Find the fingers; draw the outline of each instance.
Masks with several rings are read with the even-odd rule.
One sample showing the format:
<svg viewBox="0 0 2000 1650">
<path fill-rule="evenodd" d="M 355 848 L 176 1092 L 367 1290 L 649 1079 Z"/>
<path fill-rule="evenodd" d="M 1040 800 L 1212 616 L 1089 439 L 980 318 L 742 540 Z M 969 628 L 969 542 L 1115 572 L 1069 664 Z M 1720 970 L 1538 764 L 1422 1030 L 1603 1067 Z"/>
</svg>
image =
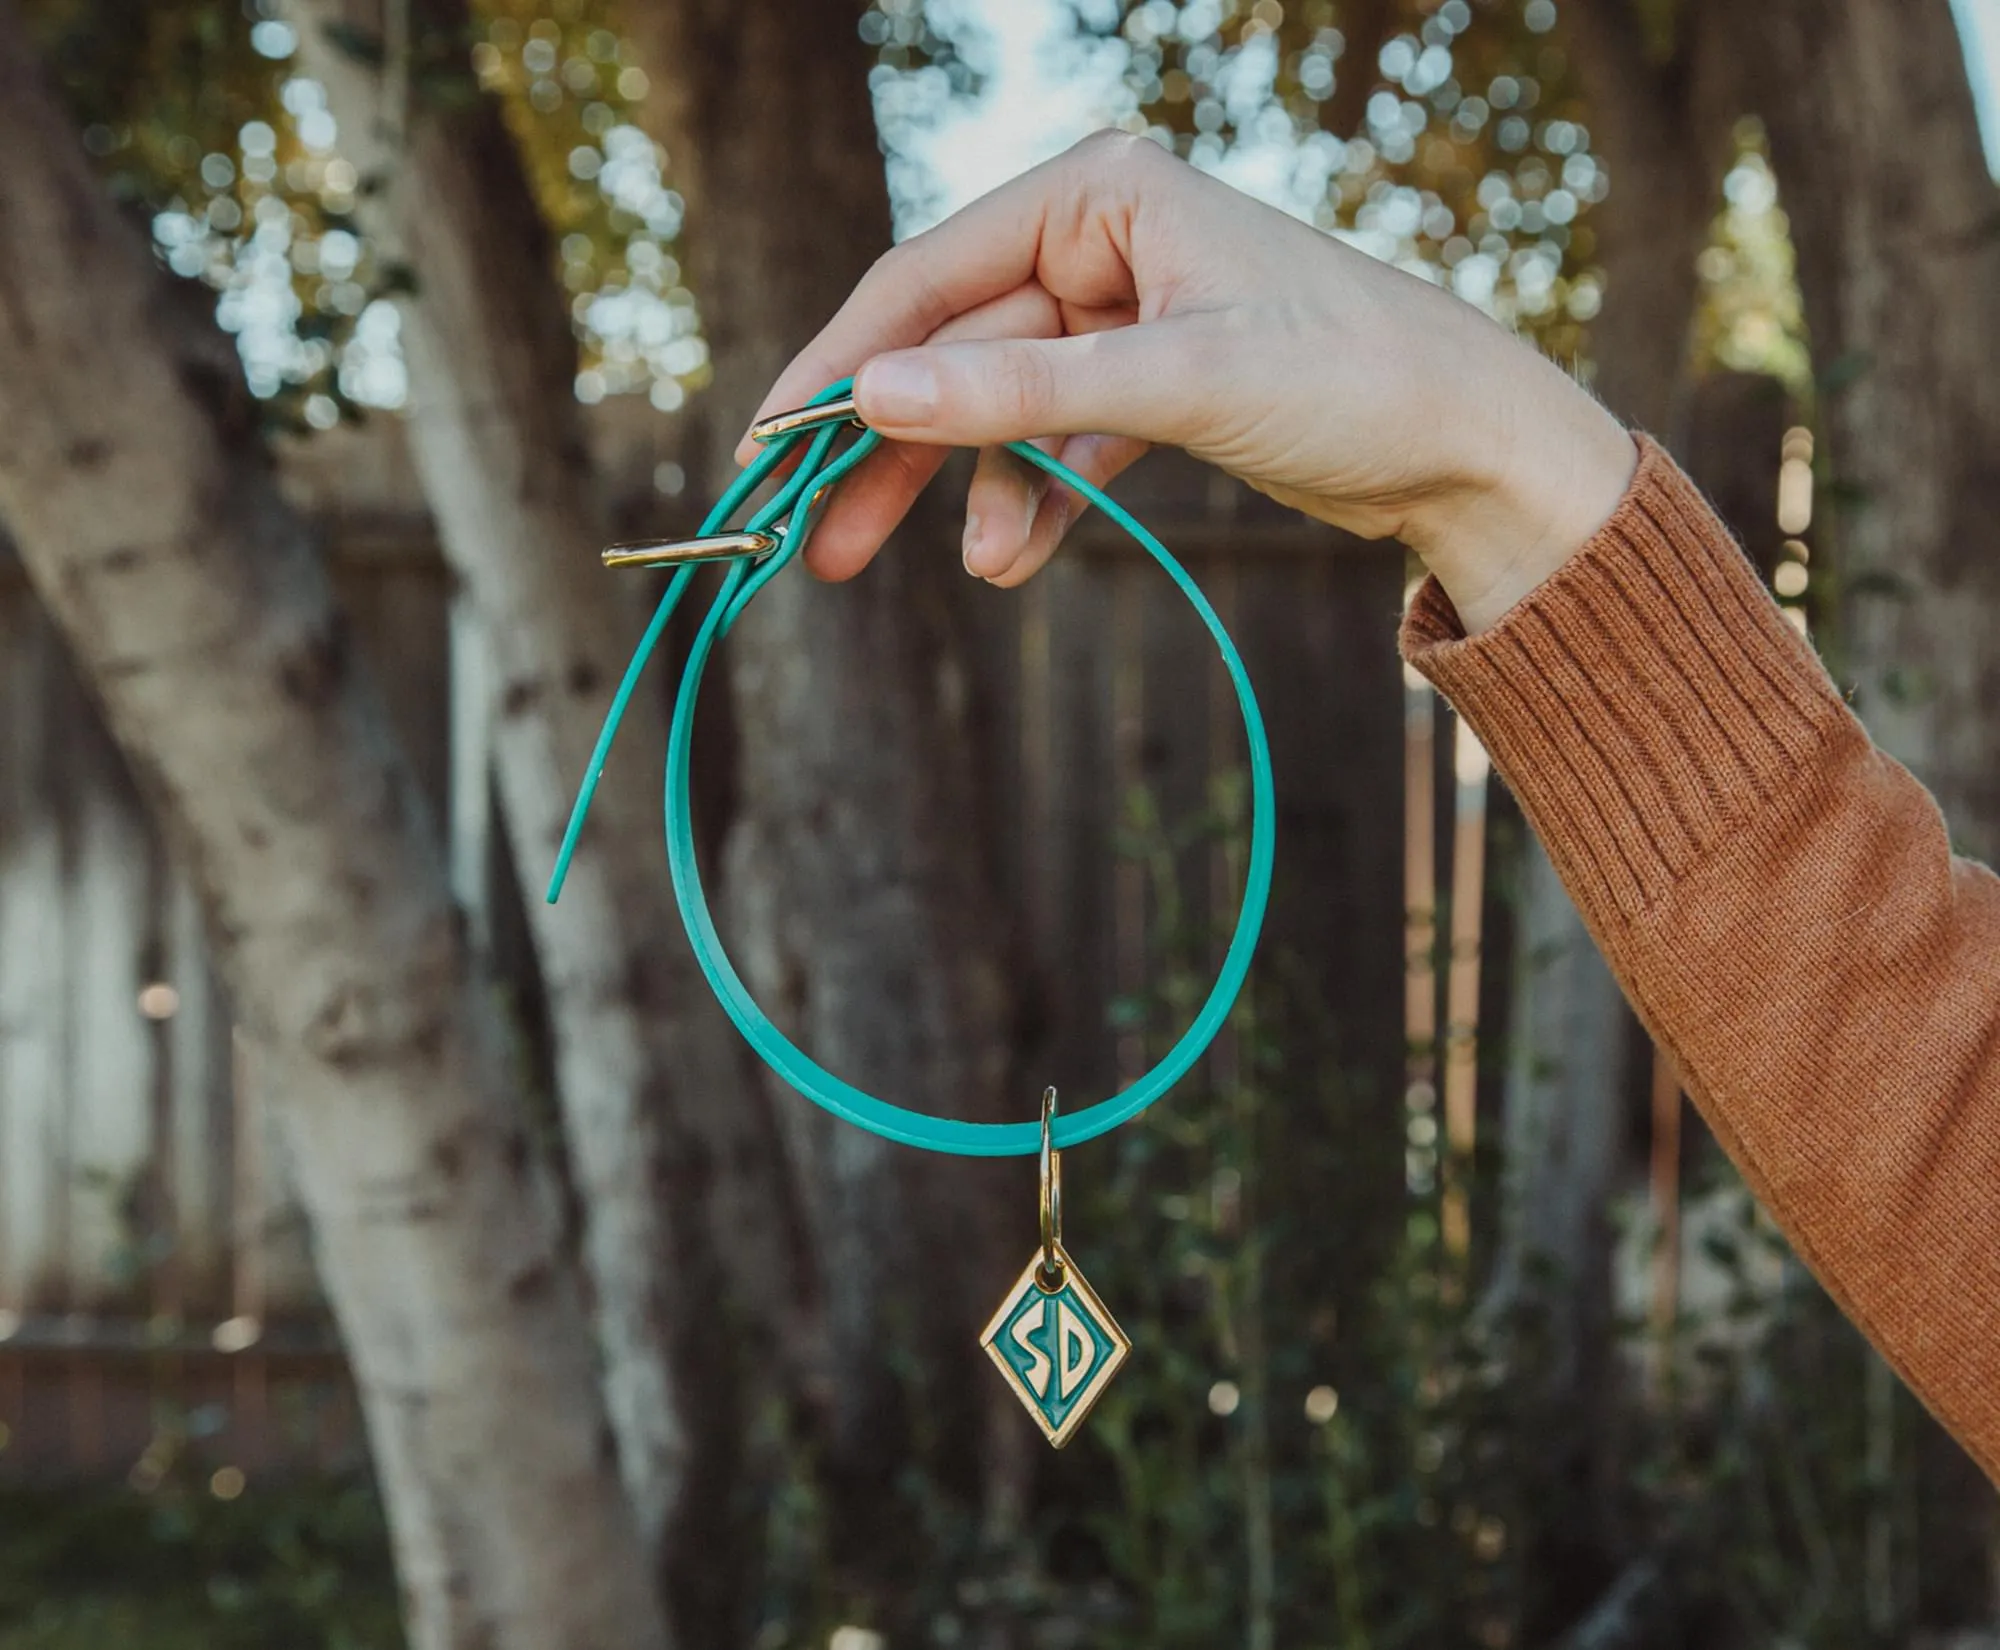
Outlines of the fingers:
<svg viewBox="0 0 2000 1650">
<path fill-rule="evenodd" d="M 968 489 L 962 559 L 968 572 L 984 580 L 1004 575 L 1025 550 L 1053 481 L 1050 477 L 1004 447 L 982 448 Z M 1062 444 L 1060 438 L 1047 438 L 1035 444 L 1055 456 Z"/>
<path fill-rule="evenodd" d="M 1079 494 L 1002 448 L 983 449 L 968 497 L 965 561 L 968 571 L 1000 587 L 1010 589 L 1024 582 L 1050 560 L 1069 528 L 1087 506 Z M 1147 444 L 1130 438 L 1078 434 L 1059 443 L 1037 442 L 1085 480 L 1102 487 L 1144 453 Z"/>
<path fill-rule="evenodd" d="M 1188 368 L 1180 326 L 1164 321 L 1070 337 L 933 344 L 874 357 L 856 375 L 856 397 L 864 421 L 890 439 L 957 445 L 990 445 L 1054 434 L 1111 433 L 1154 443 L 1187 444 L 1196 410 L 1187 392 Z"/>
<path fill-rule="evenodd" d="M 852 577 L 865 567 L 949 455 L 944 447 L 887 442 L 840 484 L 806 549 L 807 568 L 822 578 L 837 581 Z M 953 318 L 938 332 L 941 340 L 1050 335 L 1063 324 L 1054 299 L 1038 286 L 1027 284 Z"/>
<path fill-rule="evenodd" d="M 810 570 L 828 579 L 848 578 L 865 566 L 942 462 L 944 447 L 1111 430 L 1141 439 L 1075 449 L 1107 479 L 1153 440 L 1175 440 L 1175 419 L 1159 416 L 1158 401 L 1172 374 L 1160 348 L 1121 344 L 1140 314 L 1129 255 L 1134 203 L 1151 189 L 1154 166 L 1183 171 L 1150 144 L 1100 137 L 1024 175 L 878 261 L 831 323 L 774 383 L 757 416 L 794 406 L 867 361 L 857 392 L 864 418 L 888 440 L 839 488 L 805 555 Z M 1050 556 L 1080 504 L 1066 489 L 1051 490 L 1023 466 L 1015 481 L 1013 524 L 971 560 L 998 581 L 1025 576 Z M 898 370 L 918 394 L 896 401 Z M 879 352 L 906 345 L 923 347 L 880 359 Z M 737 455 L 746 462 L 757 450 L 746 438 Z"/>
<path fill-rule="evenodd" d="M 905 517 L 916 498 L 950 456 L 950 448 L 888 442 L 842 480 L 807 545 L 804 560 L 813 575 L 832 582 L 844 581 L 862 571 Z"/>
<path fill-rule="evenodd" d="M 758 410 L 758 418 L 801 403 L 828 383 L 853 372 L 873 355 L 923 342 L 951 319 L 1030 282 L 1049 288 L 1065 303 L 1096 307 L 1130 303 L 1135 299 L 1129 255 L 1129 214 L 1141 177 L 1162 178 L 1175 163 L 1145 140 L 1104 133 L 1006 183 L 878 260 L 826 327 L 784 370 Z"/>
</svg>

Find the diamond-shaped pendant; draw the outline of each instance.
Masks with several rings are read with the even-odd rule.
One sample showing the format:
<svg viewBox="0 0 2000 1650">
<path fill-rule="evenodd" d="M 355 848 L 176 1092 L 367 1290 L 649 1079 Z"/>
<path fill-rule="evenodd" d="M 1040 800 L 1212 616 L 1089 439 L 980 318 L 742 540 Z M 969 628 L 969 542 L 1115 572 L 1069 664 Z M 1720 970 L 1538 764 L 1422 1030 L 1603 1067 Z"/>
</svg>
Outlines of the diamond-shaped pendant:
<svg viewBox="0 0 2000 1650">
<path fill-rule="evenodd" d="M 981 1344 L 1054 1447 L 1061 1448 L 1072 1438 L 1131 1352 L 1131 1343 L 1058 1240 L 1051 1247 L 1058 1272 L 1053 1287 L 1043 1281 L 1045 1254 L 1038 1249 L 983 1332 Z"/>
</svg>

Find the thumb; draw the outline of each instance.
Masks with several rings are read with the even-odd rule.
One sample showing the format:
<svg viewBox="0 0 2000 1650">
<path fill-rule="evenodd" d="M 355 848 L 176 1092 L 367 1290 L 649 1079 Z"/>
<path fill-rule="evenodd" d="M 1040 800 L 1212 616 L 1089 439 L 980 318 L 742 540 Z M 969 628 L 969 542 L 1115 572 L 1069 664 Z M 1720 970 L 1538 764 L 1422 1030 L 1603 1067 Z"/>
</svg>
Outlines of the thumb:
<svg viewBox="0 0 2000 1650">
<path fill-rule="evenodd" d="M 1148 442 L 1182 444 L 1184 381 L 1176 392 L 1172 365 L 1154 324 L 1049 340 L 1023 339 L 944 343 L 885 353 L 867 362 L 855 376 L 855 394 L 862 419 L 887 438 L 921 443 L 986 447 L 1036 437 L 1086 433 L 1135 437 Z"/>
</svg>

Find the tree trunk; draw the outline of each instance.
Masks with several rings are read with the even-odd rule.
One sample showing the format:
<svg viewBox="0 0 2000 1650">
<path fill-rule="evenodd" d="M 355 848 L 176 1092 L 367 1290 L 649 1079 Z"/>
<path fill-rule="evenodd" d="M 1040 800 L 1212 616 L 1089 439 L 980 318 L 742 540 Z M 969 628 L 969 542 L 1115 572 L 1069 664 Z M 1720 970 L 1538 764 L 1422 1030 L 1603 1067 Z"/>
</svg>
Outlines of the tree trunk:
<svg viewBox="0 0 2000 1650">
<path fill-rule="evenodd" d="M 1956 847 L 1990 864 L 2000 864 L 2000 739 L 1992 717 L 2000 692 L 2000 272 L 2000 191 L 1986 165 L 1961 44 L 1948 0 L 1776 0 L 1751 8 L 1705 0 L 1705 22 L 1762 71 L 1749 92 L 1767 127 L 1782 200 L 1790 221 L 1820 394 L 1817 508 L 1810 534 L 1817 579 L 1839 598 L 1832 662 L 1874 737 L 1936 794 Z M 1991 1488 L 1963 1461 L 1926 1490 L 1951 1529 L 1996 1528 Z"/>
<path fill-rule="evenodd" d="M 2000 552 L 2000 193 L 1986 167 L 1961 44 L 1947 0 L 1777 0 L 1755 7 L 1710 6 L 1710 22 L 1762 66 L 1751 95 L 1765 122 L 1792 231 L 1822 397 L 1819 420 L 1827 449 L 1813 542 L 1834 548 L 1837 587 L 1844 592 L 1835 666 L 1857 683 L 1855 702 L 1874 736 L 1936 793 L 1957 844 L 1990 863 L 2000 859 L 2000 750 L 1991 711 L 2000 700 Z"/>
<path fill-rule="evenodd" d="M 1611 192 L 1588 216 L 1607 284 L 1603 312 L 1590 326 L 1593 385 L 1609 407 L 1626 421 L 1673 446 L 1689 383 L 1691 325 L 1698 291 L 1697 259 L 1707 240 L 1730 150 L 1732 113 L 1723 88 L 1728 68 L 1702 39 L 1683 39 L 1671 55 L 1650 50 L 1633 0 L 1589 0 L 1563 8 L 1567 41 L 1575 53 L 1588 95 L 1593 152 L 1608 164 Z"/>
<path fill-rule="evenodd" d="M 1605 1209 L 1621 1167 L 1620 1093 L 1631 1015 L 1539 843 L 1526 846 L 1506 1099 L 1509 1173 L 1494 1305 L 1516 1305 L 1535 1293 L 1557 1350 L 1558 1391 L 1597 1388 L 1609 1323 L 1609 1238 Z M 1685 39 L 1672 55 L 1650 51 L 1631 0 L 1592 0 L 1562 12 L 1589 94 L 1594 151 L 1608 164 L 1612 191 L 1588 219 L 1606 277 L 1606 305 L 1590 331 L 1594 388 L 1617 415 L 1682 452 L 1691 402 L 1690 331 L 1698 289 L 1696 259 L 1706 242 L 1730 143 L 1729 65 L 1703 38 Z"/>
<path fill-rule="evenodd" d="M 1607 1206 L 1621 1166 L 1620 1090 L 1631 1016 L 1599 952 L 1538 841 L 1529 835 L 1524 845 L 1504 1107 L 1507 1168 L 1497 1253 L 1485 1311 L 1495 1322 L 1519 1311 L 1533 1312 L 1550 1349 L 1549 1395 L 1567 1402 L 1601 1390 L 1610 1314 Z M 1699 253 L 1713 187 L 1685 142 L 1685 69 L 1650 58 L 1627 0 L 1597 0 L 1562 12 L 1590 94 L 1593 149 L 1610 166 L 1611 193 L 1588 219 L 1608 281 L 1604 311 L 1591 328 L 1594 385 L 1609 407 L 1635 426 L 1664 436 L 1684 386 Z"/>
<path fill-rule="evenodd" d="M 1564 1468 L 1582 1491 L 1605 1480 L 1613 1408 L 1610 1202 L 1626 1169 L 1626 1056 L 1636 1027 L 1616 983 L 1539 842 L 1530 835 L 1524 844 L 1504 1101 L 1505 1164 L 1499 1247 L 1483 1312 L 1496 1325 L 1510 1321 L 1542 1347 L 1542 1401 L 1589 1423 L 1570 1427 Z M 1606 278 L 1605 308 L 1590 329 L 1593 387 L 1615 414 L 1680 450 L 1691 399 L 1690 334 L 1698 291 L 1697 258 L 1708 237 L 1730 140 L 1730 110 L 1722 90 L 1727 66 L 1701 42 L 1683 40 L 1673 55 L 1650 51 L 1631 0 L 1589 0 L 1562 8 L 1567 45 L 1575 52 L 1589 97 L 1593 152 L 1609 166 L 1611 192 L 1588 219 Z M 1600 1549 L 1610 1535 L 1597 1496 L 1579 1492 L 1556 1514 L 1549 1537 L 1561 1548 Z"/>
<path fill-rule="evenodd" d="M 489 987 L 469 969 L 432 822 L 336 617 L 322 567 L 261 462 L 233 351 L 195 312 L 206 294 L 171 280 L 99 190 L 55 100 L 35 71 L 18 14 L 0 6 L 0 265 L 0 513 L 199 884 L 222 965 L 284 1124 L 323 1272 L 361 1391 L 418 1650 L 599 1650 L 666 1643 L 629 1512 L 607 1458 L 585 1320 L 544 1209 Z"/>
<path fill-rule="evenodd" d="M 1039 1088 L 1010 1093 L 1009 995 L 968 758 L 967 674 L 952 640 L 952 581 L 964 577 L 939 511 L 920 503 L 910 526 L 853 585 L 827 589 L 798 574 L 775 582 L 731 645 L 730 665 L 740 738 L 740 813 L 725 856 L 732 917 L 747 978 L 775 1017 L 828 1067 L 898 1103 L 967 1117 L 1033 1116 Z M 884 176 L 868 95 L 870 55 L 857 38 L 854 8 L 767 0 L 638 0 L 627 17 L 651 73 L 682 84 L 672 100 L 700 162 L 687 243 L 717 375 L 706 400 L 717 487 L 736 436 L 774 375 L 841 301 L 891 236 Z M 974 1372 L 976 1328 L 1015 1263 L 991 1242 L 991 1193 L 1018 1189 L 1024 1242 L 1033 1175 L 897 1150 L 782 1093 L 778 1097 L 809 1198 L 826 1346 L 829 1462 L 851 1486 L 837 1533 L 862 1551 L 891 1513 L 883 1463 L 896 1458 L 900 1404 L 928 1405 L 923 1427 L 967 1470 L 980 1415 L 1000 1423 L 1003 1457 L 1023 1430 L 986 1401 L 1001 1390 Z M 890 1323 L 914 1325 L 927 1382 L 897 1390 L 884 1341 Z"/>
<path fill-rule="evenodd" d="M 413 57 L 449 59 L 418 78 L 406 109 L 392 103 L 402 78 L 334 42 L 384 38 L 382 0 L 298 0 L 306 62 L 326 85 L 346 158 L 383 184 L 365 218 L 380 253 L 410 265 L 417 291 L 402 307 L 412 382 L 410 443 L 447 559 L 467 590 L 492 660 L 499 790 L 516 860 L 531 885 L 531 920 L 554 1034 L 559 1095 L 579 1197 L 610 1409 L 626 1479 L 693 1637 L 714 1637 L 733 1608 L 720 1594 L 721 1567 L 689 1557 L 687 1543 L 711 1541 L 734 1475 L 736 1369 L 719 1290 L 727 1267 L 739 1307 L 788 1337 L 797 1297 L 775 1124 L 693 962 L 671 902 L 660 834 L 659 767 L 665 723 L 657 695 L 635 697 L 559 907 L 538 899 L 606 704 L 637 634 L 635 598 L 656 586 L 598 568 L 605 524 L 574 400 L 575 346 L 545 230 L 496 103 L 476 92 L 455 49 L 467 22 L 455 0 L 427 0 L 415 7 Z"/>
</svg>

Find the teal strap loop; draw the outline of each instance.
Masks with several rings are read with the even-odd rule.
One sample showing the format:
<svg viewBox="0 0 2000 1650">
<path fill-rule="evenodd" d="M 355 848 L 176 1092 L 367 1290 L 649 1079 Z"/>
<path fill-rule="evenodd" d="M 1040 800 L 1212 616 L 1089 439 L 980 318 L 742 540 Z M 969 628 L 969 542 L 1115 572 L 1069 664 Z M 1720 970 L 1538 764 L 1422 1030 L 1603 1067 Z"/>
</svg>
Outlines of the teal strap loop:
<svg viewBox="0 0 2000 1650">
<path fill-rule="evenodd" d="M 791 1042 L 761 1010 L 732 966 L 710 912 L 697 863 L 690 802 L 690 755 L 697 698 L 710 657 L 760 591 L 803 552 L 824 494 L 880 443 L 868 430 L 834 457 L 841 426 L 829 424 L 777 438 L 732 483 L 701 526 L 703 536 L 718 533 L 792 453 L 805 449 L 798 467 L 748 519 L 743 528 L 777 533 L 780 546 L 757 562 L 745 557 L 730 563 L 686 661 L 667 740 L 665 827 L 670 874 L 697 963 L 732 1021 L 763 1060 L 801 1094 L 851 1123 L 892 1141 L 941 1152 L 980 1157 L 1033 1155 L 1041 1149 L 1041 1123 L 975 1123 L 929 1116 L 872 1097 L 827 1071 Z M 1151 555 L 1192 605 L 1221 654 L 1244 720 L 1251 780 L 1251 838 L 1245 889 L 1236 927 L 1216 981 L 1192 1023 L 1158 1064 L 1127 1089 L 1097 1104 L 1063 1113 L 1054 1125 L 1054 1145 L 1066 1149 L 1106 1133 L 1159 1099 L 1195 1064 L 1221 1029 L 1248 975 L 1269 897 L 1274 859 L 1274 782 L 1267 735 L 1244 664 L 1211 604 L 1168 549 L 1115 500 L 1031 443 L 1018 442 L 1009 450 L 1071 488 L 1103 512 Z M 557 900 L 625 707 L 695 571 L 688 565 L 676 571 L 614 695 L 556 860 L 547 898 Z M 848 394 L 852 380 L 841 380 L 812 399 L 815 406 Z"/>
</svg>

